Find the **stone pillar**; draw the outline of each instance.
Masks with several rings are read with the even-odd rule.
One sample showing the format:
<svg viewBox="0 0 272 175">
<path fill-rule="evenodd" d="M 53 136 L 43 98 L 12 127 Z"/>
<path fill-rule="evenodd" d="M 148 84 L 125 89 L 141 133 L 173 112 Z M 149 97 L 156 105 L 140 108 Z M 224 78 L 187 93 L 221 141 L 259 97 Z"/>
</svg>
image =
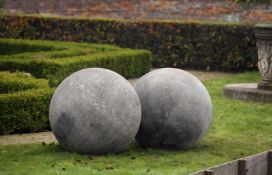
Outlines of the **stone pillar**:
<svg viewBox="0 0 272 175">
<path fill-rule="evenodd" d="M 261 80 L 258 84 L 258 89 L 272 90 L 272 24 L 258 24 L 254 27 L 254 31 L 257 39 L 258 57 L 258 65 L 259 71 L 261 75 Z"/>
</svg>

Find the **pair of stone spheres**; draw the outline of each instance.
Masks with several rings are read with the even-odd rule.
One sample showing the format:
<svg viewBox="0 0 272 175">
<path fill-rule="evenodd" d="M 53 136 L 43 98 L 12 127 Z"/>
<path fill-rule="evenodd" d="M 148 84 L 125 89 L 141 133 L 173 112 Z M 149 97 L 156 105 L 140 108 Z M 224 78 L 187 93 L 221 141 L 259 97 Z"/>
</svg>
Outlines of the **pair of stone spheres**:
<svg viewBox="0 0 272 175">
<path fill-rule="evenodd" d="M 112 71 L 99 68 L 87 68 L 74 73 L 66 78 L 57 88 L 53 96 L 50 104 L 49 117 L 51 128 L 56 138 L 65 149 L 85 154 L 95 154 L 118 153 L 127 148 L 130 143 L 134 140 L 140 125 L 141 119 L 141 106 L 137 95 L 134 89 L 127 80 L 120 75 Z"/>
<path fill-rule="evenodd" d="M 189 73 L 180 69 L 168 68 L 153 70 L 140 78 L 134 85 L 136 91 L 140 100 L 142 112 L 142 118 L 139 130 L 135 139 L 144 147 L 164 148 L 171 149 L 186 149 L 195 145 L 204 135 L 208 130 L 212 117 L 212 105 L 210 97 L 205 87 L 198 79 Z"/>
<path fill-rule="evenodd" d="M 180 69 L 167 68 L 159 69 L 149 72 L 137 81 L 134 85 L 135 91 L 128 81 L 118 74 L 109 70 L 98 68 L 88 68 L 74 73 L 65 79 L 57 88 L 50 103 L 49 118 L 52 130 L 60 144 L 68 150 L 88 154 L 94 154 L 117 153 L 123 151 L 133 140 L 136 135 L 136 140 L 144 147 L 148 147 L 178 149 L 185 149 L 191 147 L 201 139 L 208 130 L 212 117 L 212 105 L 210 97 L 206 89 L 200 81 L 192 75 Z"/>
</svg>

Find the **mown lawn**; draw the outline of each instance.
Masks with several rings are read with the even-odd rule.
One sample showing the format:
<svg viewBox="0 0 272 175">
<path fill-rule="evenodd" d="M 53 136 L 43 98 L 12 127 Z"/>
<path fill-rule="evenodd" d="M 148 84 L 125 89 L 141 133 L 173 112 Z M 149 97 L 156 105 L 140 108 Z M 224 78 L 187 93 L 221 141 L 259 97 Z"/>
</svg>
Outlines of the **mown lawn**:
<svg viewBox="0 0 272 175">
<path fill-rule="evenodd" d="M 208 133 L 198 146 L 189 150 L 183 151 L 173 151 L 150 149 L 142 149 L 136 144 L 130 146 L 128 150 L 118 155 L 94 156 L 79 155 L 65 151 L 58 144 L 44 145 L 40 144 L 22 145 L 0 146 L 0 174 L 25 174 L 29 175 L 34 174 L 110 174 L 122 175 L 137 174 L 152 174 L 156 175 L 165 174 L 176 174 L 183 175 L 225 162 L 267 150 L 272 148 L 272 104 L 267 104 L 247 102 L 229 99 L 223 96 L 222 88 L 225 84 L 233 82 L 257 82 L 259 78 L 258 72 L 251 72 L 231 76 L 205 82 L 212 98 L 214 110 L 212 125 Z"/>
</svg>

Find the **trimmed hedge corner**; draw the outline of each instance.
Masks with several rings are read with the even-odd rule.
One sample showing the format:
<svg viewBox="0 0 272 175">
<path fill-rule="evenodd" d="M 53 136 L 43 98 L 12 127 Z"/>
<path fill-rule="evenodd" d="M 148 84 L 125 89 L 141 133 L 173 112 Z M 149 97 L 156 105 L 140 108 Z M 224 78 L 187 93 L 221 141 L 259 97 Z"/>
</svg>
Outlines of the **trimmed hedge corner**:
<svg viewBox="0 0 272 175">
<path fill-rule="evenodd" d="M 41 79 L 35 79 L 26 73 L 20 73 L 0 72 L 0 134 L 5 134 L 25 132 L 34 132 L 49 129 L 48 113 L 50 101 L 54 90 L 49 88 L 47 80 Z"/>
<path fill-rule="evenodd" d="M 19 71 L 29 72 L 27 73 L 20 73 L 0 72 L 0 134 L 6 134 L 28 132 L 33 132 L 50 129 L 48 118 L 49 105 L 54 90 L 48 86 L 48 82 L 51 86 L 56 86 L 65 78 L 72 73 L 83 68 L 94 67 L 102 67 L 110 69 L 119 73 L 127 78 L 140 76 L 150 70 L 151 66 L 151 55 L 149 51 L 141 50 L 123 49 L 115 46 L 94 44 L 50 41 L 11 39 L 0 39 L 0 70 L 6 70 L 14 72 Z M 41 79 L 36 79 L 30 76 L 32 75 L 37 78 L 46 78 L 49 80 Z"/>
<path fill-rule="evenodd" d="M 229 71 L 236 71 L 257 69 L 257 55 L 256 42 L 251 25 L 232 23 L 191 22 L 159 21 L 137 21 L 99 20 L 72 18 L 43 17 L 37 16 L 22 16 L 0 15 L 0 37 L 38 39 L 59 40 L 104 43 L 115 44 L 124 47 L 146 49 L 152 51 L 153 57 L 153 67 L 171 67 L 188 68 L 212 70 Z"/>
<path fill-rule="evenodd" d="M 17 70 L 31 73 L 31 74 L 37 78 L 48 78 L 50 86 L 56 86 L 65 78 L 72 73 L 81 69 L 91 67 L 100 67 L 110 69 L 121 74 L 122 75 L 127 78 L 139 77 L 150 70 L 151 66 L 151 56 L 150 52 L 143 50 L 122 49 L 115 46 L 94 44 L 65 42 L 47 41 L 19 40 L 20 39 L 0 39 L 0 70 L 17 71 Z M 22 53 L 23 49 L 27 52 Z"/>
</svg>

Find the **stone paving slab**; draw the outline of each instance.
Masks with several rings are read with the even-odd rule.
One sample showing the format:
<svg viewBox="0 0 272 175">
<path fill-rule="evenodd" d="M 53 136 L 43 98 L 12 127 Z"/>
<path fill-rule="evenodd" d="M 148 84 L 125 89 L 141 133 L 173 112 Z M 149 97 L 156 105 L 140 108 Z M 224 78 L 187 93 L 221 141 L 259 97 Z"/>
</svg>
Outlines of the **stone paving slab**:
<svg viewBox="0 0 272 175">
<path fill-rule="evenodd" d="M 236 84 L 229 84 L 224 87 L 224 95 L 231 98 L 236 99 L 250 101 L 261 102 L 268 103 L 272 103 L 272 91 L 268 90 L 259 89 L 257 83 L 240 83 Z"/>
<path fill-rule="evenodd" d="M 52 132 L 41 132 L 39 133 L 19 134 L 8 135 L 0 136 L 0 145 L 4 145 L 21 144 L 40 143 L 44 143 L 48 144 L 53 142 L 57 142 Z M 200 71 L 190 70 L 186 70 L 191 73 L 201 80 L 202 81 L 219 78 L 227 76 L 232 75 L 231 73 L 213 72 Z M 137 77 L 136 79 L 131 79 L 128 81 L 132 84 L 136 82 L 137 81 Z"/>
</svg>

